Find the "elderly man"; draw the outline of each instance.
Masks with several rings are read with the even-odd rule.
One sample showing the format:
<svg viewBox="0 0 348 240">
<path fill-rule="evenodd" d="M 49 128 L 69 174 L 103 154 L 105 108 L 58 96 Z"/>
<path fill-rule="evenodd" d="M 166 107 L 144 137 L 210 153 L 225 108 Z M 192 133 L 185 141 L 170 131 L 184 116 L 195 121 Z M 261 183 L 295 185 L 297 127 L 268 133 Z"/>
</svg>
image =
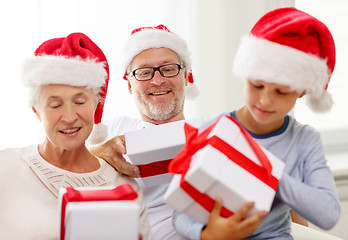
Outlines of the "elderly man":
<svg viewBox="0 0 348 240">
<path fill-rule="evenodd" d="M 125 160 L 121 155 L 127 152 L 124 146 L 122 137 L 115 137 L 123 134 L 129 131 L 150 127 L 156 125 L 185 119 L 183 110 L 184 106 L 185 96 L 189 96 L 193 97 L 198 94 L 198 89 L 193 83 L 190 55 L 185 41 L 177 35 L 168 30 L 163 24 L 155 27 L 146 27 L 133 30 L 131 36 L 126 44 L 124 58 L 124 67 L 125 73 L 123 78 L 128 81 L 128 86 L 129 92 L 133 95 L 142 120 L 133 119 L 126 117 L 122 117 L 116 118 L 104 123 L 108 128 L 108 135 L 111 139 L 98 147 L 90 150 L 96 155 L 106 160 L 120 172 L 131 177 L 140 177 L 139 169 Z M 153 239 L 182 239 L 176 233 L 172 226 L 172 217 L 173 209 L 163 202 L 163 196 L 169 184 L 164 184 L 153 186 L 145 186 L 139 181 L 140 186 L 142 187 L 146 202 L 151 229 Z"/>
</svg>

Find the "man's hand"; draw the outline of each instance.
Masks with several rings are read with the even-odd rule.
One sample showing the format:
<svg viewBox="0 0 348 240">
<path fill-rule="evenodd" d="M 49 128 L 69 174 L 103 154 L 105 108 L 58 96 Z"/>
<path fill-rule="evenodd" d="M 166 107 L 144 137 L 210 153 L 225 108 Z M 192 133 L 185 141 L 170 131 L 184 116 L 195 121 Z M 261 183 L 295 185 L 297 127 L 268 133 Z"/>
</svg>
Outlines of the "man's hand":
<svg viewBox="0 0 348 240">
<path fill-rule="evenodd" d="M 261 211 L 252 216 L 245 218 L 247 214 L 253 207 L 254 203 L 250 202 L 245 205 L 238 211 L 233 215 L 228 218 L 224 218 L 220 216 L 222 205 L 221 199 L 218 198 L 211 213 L 206 227 L 202 230 L 201 235 L 202 240 L 208 239 L 221 240 L 239 240 L 245 238 L 251 234 L 259 227 L 262 222 L 263 218 L 267 215 L 268 211 Z"/>
<path fill-rule="evenodd" d="M 126 154 L 126 150 L 124 134 L 120 136 L 117 136 L 113 138 L 101 145 L 90 149 L 90 152 L 94 155 L 98 157 L 103 159 L 116 169 L 119 172 L 130 177 L 140 177 L 140 172 L 138 167 L 126 161 L 124 157 L 123 158 L 123 154 Z"/>
</svg>

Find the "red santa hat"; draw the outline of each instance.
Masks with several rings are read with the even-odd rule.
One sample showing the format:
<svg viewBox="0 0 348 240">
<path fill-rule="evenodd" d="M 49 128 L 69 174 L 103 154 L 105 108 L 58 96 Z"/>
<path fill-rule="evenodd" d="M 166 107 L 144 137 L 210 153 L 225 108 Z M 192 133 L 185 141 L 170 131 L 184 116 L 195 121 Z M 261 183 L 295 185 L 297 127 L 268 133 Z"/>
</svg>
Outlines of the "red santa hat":
<svg viewBox="0 0 348 240">
<path fill-rule="evenodd" d="M 187 98 L 195 98 L 199 93 L 198 88 L 194 84 L 191 68 L 191 60 L 190 53 L 187 46 L 186 42 L 180 37 L 169 30 L 166 26 L 162 25 L 151 27 L 144 27 L 138 28 L 133 30 L 130 37 L 126 43 L 124 50 L 123 61 L 123 68 L 125 72 L 123 79 L 127 80 L 127 70 L 134 57 L 143 51 L 148 49 L 155 48 L 160 48 L 162 47 L 170 49 L 176 53 L 177 53 L 180 58 L 183 62 L 185 66 L 188 71 L 188 81 L 189 83 L 185 90 Z"/>
<path fill-rule="evenodd" d="M 233 69 L 237 76 L 243 79 L 259 79 L 264 81 L 286 85 L 299 92 L 306 91 L 307 103 L 313 112 L 325 112 L 330 110 L 333 103 L 331 95 L 327 90 L 328 84 L 335 65 L 335 47 L 333 38 L 329 30 L 322 22 L 310 15 L 291 7 L 289 8 L 280 8 L 269 12 L 259 19 L 252 29 L 248 37 L 243 38 L 235 57 Z"/>
<path fill-rule="evenodd" d="M 84 87 L 93 89 L 97 88 L 101 88 L 99 93 L 101 101 L 98 104 L 95 113 L 94 122 L 104 129 L 100 124 L 102 117 L 105 99 L 107 91 L 109 79 L 109 68 L 107 60 L 101 49 L 88 37 L 82 33 L 72 33 L 66 37 L 60 38 L 53 38 L 42 43 L 36 50 L 33 57 L 26 60 L 23 65 L 22 78 L 25 86 L 41 86 L 51 84 L 61 84 L 80 87 Z M 101 135 L 105 135 L 105 131 L 98 130 Z"/>
</svg>

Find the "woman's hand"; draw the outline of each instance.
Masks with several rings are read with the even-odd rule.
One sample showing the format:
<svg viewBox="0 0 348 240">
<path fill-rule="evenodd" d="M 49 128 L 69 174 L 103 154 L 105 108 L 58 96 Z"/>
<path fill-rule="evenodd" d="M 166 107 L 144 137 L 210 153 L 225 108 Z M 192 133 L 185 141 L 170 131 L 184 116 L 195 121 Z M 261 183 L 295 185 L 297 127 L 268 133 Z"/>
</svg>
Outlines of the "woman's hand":
<svg viewBox="0 0 348 240">
<path fill-rule="evenodd" d="M 140 177 L 140 173 L 138 167 L 126 161 L 122 154 L 126 154 L 125 138 L 123 134 L 122 136 L 117 136 L 111 139 L 103 144 L 98 146 L 91 149 L 90 150 L 91 153 L 96 156 L 103 159 L 116 169 L 119 172 L 130 177 Z"/>
<path fill-rule="evenodd" d="M 252 233 L 259 227 L 262 222 L 263 218 L 267 215 L 268 211 L 261 211 L 252 216 L 246 218 L 247 213 L 254 207 L 254 203 L 250 202 L 245 205 L 238 211 L 233 215 L 227 218 L 221 217 L 220 214 L 222 206 L 221 198 L 217 198 L 213 209 L 211 213 L 206 227 L 202 230 L 201 235 L 202 240 L 210 239 L 215 240 L 235 240 L 244 239 Z"/>
</svg>

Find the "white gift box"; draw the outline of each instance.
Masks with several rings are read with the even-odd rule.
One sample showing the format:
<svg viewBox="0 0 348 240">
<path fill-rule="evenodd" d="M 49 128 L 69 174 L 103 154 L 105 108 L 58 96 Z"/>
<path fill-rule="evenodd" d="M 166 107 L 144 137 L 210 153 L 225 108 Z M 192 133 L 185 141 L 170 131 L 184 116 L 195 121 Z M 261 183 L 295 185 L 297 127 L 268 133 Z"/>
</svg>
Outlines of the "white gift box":
<svg viewBox="0 0 348 240">
<path fill-rule="evenodd" d="M 139 232 L 138 230 L 139 224 L 139 206 L 134 200 L 107 200 L 105 201 L 92 201 L 70 202 L 66 203 L 64 223 L 65 232 L 64 237 L 60 235 L 60 239 L 69 240 L 90 240 L 101 239 L 105 240 L 118 239 L 128 239 L 137 240 Z M 59 195 L 59 204 L 61 210 L 62 202 L 62 197 L 66 192 L 66 188 L 61 188 Z M 91 190 L 92 188 L 76 188 L 80 191 Z M 92 190 L 103 189 L 110 189 L 105 187 L 106 188 L 94 188 Z"/>
<path fill-rule="evenodd" d="M 201 121 L 200 119 L 192 119 L 194 120 L 179 121 L 158 125 L 151 127 L 125 133 L 125 138 L 127 153 L 126 158 L 135 165 L 139 166 L 141 171 L 146 168 L 148 170 L 147 174 L 143 174 L 140 180 L 145 185 L 149 186 L 169 183 L 172 179 L 173 175 L 168 173 L 167 168 L 169 162 L 181 149 L 185 143 L 184 123 L 187 122 L 193 125 L 198 126 Z"/>
<path fill-rule="evenodd" d="M 252 174 L 249 170 L 228 158 L 225 154 L 209 144 L 200 149 L 193 155 L 187 172 L 184 177 L 185 181 L 194 187 L 198 191 L 207 195 L 213 200 L 217 197 L 222 197 L 223 206 L 232 212 L 236 212 L 248 202 L 254 201 L 256 206 L 247 214 L 249 216 L 261 210 L 265 210 L 269 211 L 274 199 L 276 186 L 271 187 L 262 180 Z M 182 176 L 179 174 L 175 176 L 170 184 L 164 197 L 164 201 L 174 208 L 179 212 L 184 212 L 197 221 L 202 222 L 207 222 L 209 216 L 209 212 L 199 204 L 179 186 Z M 214 136 L 222 140 L 240 152 L 258 166 L 262 165 L 237 124 L 227 117 L 222 117 L 216 124 L 207 137 L 209 139 Z M 275 183 L 280 178 L 284 168 L 284 163 L 268 151 L 260 147 L 268 158 L 272 166 L 271 178 Z"/>
</svg>

